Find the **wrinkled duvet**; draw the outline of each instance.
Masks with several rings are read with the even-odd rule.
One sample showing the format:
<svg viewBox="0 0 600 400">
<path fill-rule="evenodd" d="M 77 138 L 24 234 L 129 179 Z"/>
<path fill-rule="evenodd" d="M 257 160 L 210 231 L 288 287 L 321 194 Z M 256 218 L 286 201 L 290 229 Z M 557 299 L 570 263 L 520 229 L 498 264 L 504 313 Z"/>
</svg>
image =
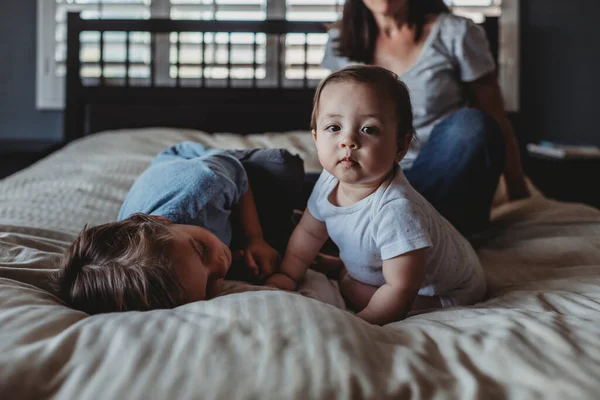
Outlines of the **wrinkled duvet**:
<svg viewBox="0 0 600 400">
<path fill-rule="evenodd" d="M 194 131 L 159 129 L 99 133 L 74 143 L 0 183 L 0 399 L 379 399 L 418 398 L 485 399 L 544 399 L 600 398 L 600 211 L 586 206 L 550 201 L 539 194 L 525 201 L 500 205 L 493 210 L 494 224 L 475 241 L 489 284 L 488 300 L 470 307 L 453 308 L 417 316 L 382 327 L 370 326 L 345 310 L 335 284 L 316 272 L 310 274 L 300 295 L 233 282 L 228 284 L 224 295 L 210 301 L 189 304 L 177 309 L 89 316 L 65 306 L 47 290 L 46 278 L 56 267 L 61 253 L 85 223 L 98 224 L 114 220 L 130 185 L 161 149 L 185 139 L 225 148 L 262 147 L 284 147 L 304 157 L 307 171 L 319 171 L 309 132 L 242 136 L 208 135 Z"/>
</svg>

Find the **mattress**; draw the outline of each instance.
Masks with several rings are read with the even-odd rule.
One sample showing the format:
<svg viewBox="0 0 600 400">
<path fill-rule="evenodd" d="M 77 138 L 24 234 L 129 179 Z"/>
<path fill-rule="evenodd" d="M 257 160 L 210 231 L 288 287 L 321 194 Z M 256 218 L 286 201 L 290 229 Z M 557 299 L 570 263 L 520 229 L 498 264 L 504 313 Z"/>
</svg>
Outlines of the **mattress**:
<svg viewBox="0 0 600 400">
<path fill-rule="evenodd" d="M 486 300 L 473 306 L 452 308 L 419 315 L 383 327 L 371 326 L 345 310 L 336 285 L 317 272 L 311 273 L 300 293 L 291 293 L 234 282 L 228 284 L 222 297 L 167 310 L 105 314 L 93 316 L 66 307 L 48 290 L 47 277 L 56 270 L 62 251 L 85 224 L 98 224 L 114 220 L 130 185 L 160 150 L 184 139 L 224 148 L 284 147 L 304 158 L 307 172 L 320 170 L 309 132 L 278 133 L 243 136 L 157 128 L 103 133 L 81 139 L 0 183 L 0 398 L 5 399 L 139 399 L 342 399 L 435 398 L 466 399 L 597 398 L 600 388 L 600 212 L 588 206 L 551 201 L 538 194 L 529 199 L 511 203 L 500 202 L 493 212 L 493 225 L 474 242 L 490 287 Z"/>
</svg>

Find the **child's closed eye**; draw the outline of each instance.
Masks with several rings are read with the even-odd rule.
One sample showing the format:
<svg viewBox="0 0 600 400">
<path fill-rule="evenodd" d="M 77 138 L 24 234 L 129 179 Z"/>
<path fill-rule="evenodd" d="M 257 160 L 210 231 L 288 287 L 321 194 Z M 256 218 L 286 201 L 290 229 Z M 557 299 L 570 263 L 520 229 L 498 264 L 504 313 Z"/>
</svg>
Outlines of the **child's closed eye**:
<svg viewBox="0 0 600 400">
<path fill-rule="evenodd" d="M 190 238 L 190 242 L 193 248 L 198 255 L 202 262 L 204 263 L 207 257 L 208 252 L 206 247 L 200 242 L 197 242 L 191 239 Z"/>
<path fill-rule="evenodd" d="M 198 242 L 198 245 L 202 255 L 202 259 L 203 261 L 208 259 L 209 257 L 209 250 L 208 246 L 205 246 L 202 242 Z"/>
</svg>

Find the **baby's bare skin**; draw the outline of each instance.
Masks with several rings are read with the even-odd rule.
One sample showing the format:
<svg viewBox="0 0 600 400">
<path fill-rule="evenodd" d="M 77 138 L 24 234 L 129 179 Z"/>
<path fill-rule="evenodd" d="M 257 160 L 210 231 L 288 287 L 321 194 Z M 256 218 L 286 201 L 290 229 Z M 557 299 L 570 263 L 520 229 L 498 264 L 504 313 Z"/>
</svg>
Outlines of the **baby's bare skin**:
<svg viewBox="0 0 600 400">
<path fill-rule="evenodd" d="M 357 281 L 349 276 L 343 263 L 340 258 L 325 254 L 320 253 L 315 260 L 315 262 L 310 268 L 324 274 L 330 279 L 339 281 L 340 291 L 348 307 L 354 311 L 357 312 L 365 308 L 371 298 L 377 289 L 376 287 Z"/>
<path fill-rule="evenodd" d="M 365 284 L 354 279 L 348 275 L 343 263 L 340 258 L 324 254 L 319 254 L 311 268 L 324 274 L 330 279 L 339 281 L 339 288 L 347 307 L 355 312 L 359 312 L 365 308 L 376 291 L 378 287 Z M 423 312 L 427 310 L 438 309 L 442 307 L 438 296 L 430 297 L 417 295 L 411 308 L 410 315 L 415 315 Z"/>
</svg>

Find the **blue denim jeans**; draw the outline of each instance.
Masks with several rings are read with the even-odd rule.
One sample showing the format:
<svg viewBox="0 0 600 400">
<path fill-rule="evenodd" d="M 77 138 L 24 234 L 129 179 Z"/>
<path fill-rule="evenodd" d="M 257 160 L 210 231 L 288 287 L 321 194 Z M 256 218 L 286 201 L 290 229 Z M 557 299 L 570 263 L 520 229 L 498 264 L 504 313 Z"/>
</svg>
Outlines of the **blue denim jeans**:
<svg viewBox="0 0 600 400">
<path fill-rule="evenodd" d="M 505 144 L 500 127 L 493 118 L 476 109 L 470 108 L 463 108 L 452 114 L 435 126 L 428 140 L 414 161 L 412 167 L 404 172 L 411 185 L 420 193 L 462 234 L 467 237 L 483 230 L 488 226 L 492 201 L 504 166 L 505 152 Z M 307 174 L 303 190 L 306 200 L 319 174 Z"/>
<path fill-rule="evenodd" d="M 294 205 L 301 192 L 304 178 L 304 166 L 303 161 L 299 156 L 294 155 L 283 149 L 254 149 L 231 151 L 232 155 L 240 161 L 246 171 L 254 199 L 264 238 L 268 243 L 283 255 L 293 229 L 292 216 Z M 240 231 L 235 231 L 232 246 L 241 246 Z M 240 223 L 233 226 L 241 226 Z"/>
<path fill-rule="evenodd" d="M 411 168 L 405 171 L 405 175 L 413 187 L 420 193 L 450 222 L 455 226 L 460 233 L 467 237 L 483 230 L 488 226 L 492 201 L 504 166 L 505 154 L 505 144 L 501 128 L 493 118 L 476 109 L 470 108 L 463 108 L 452 114 L 435 126 L 425 146 L 420 151 Z"/>
</svg>

